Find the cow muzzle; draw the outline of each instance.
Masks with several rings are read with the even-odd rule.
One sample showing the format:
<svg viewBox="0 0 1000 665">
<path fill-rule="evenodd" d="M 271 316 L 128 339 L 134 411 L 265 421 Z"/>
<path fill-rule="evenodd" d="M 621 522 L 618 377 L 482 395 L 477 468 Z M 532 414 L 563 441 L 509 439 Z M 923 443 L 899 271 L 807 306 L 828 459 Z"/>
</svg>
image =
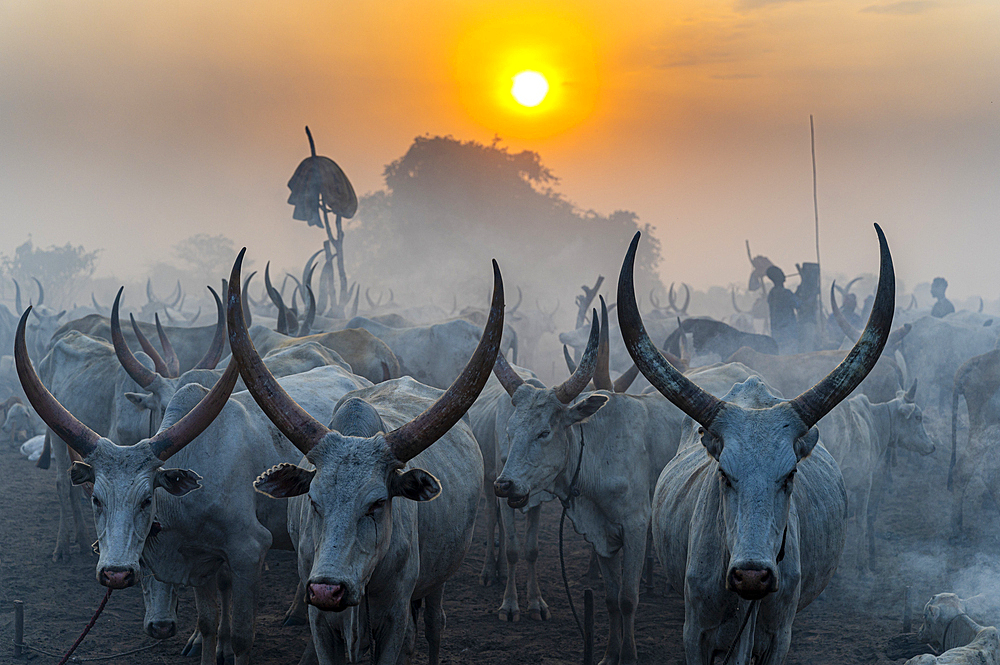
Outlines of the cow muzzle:
<svg viewBox="0 0 1000 665">
<path fill-rule="evenodd" d="M 339 584 L 309 583 L 307 589 L 307 602 L 312 605 L 323 611 L 329 611 L 340 612 L 357 603 L 349 603 L 347 597 L 347 589 L 345 585 Z"/>
<path fill-rule="evenodd" d="M 98 576 L 98 580 L 100 584 L 109 588 L 117 590 L 124 589 L 135 585 L 137 581 L 137 577 L 134 571 L 128 568 L 120 567 L 109 567 L 101 570 Z"/>
<path fill-rule="evenodd" d="M 727 576 L 727 587 L 746 600 L 758 600 L 778 590 L 778 582 L 776 574 L 770 568 L 766 568 L 746 566 L 747 567 L 735 567 L 730 570 Z"/>
<path fill-rule="evenodd" d="M 512 480 L 502 479 L 498 478 L 494 483 L 495 496 L 508 499 L 507 504 L 513 508 L 520 508 L 527 504 L 530 494 L 518 492 Z"/>
<path fill-rule="evenodd" d="M 176 623 L 173 621 L 164 621 L 153 621 L 146 624 L 145 631 L 150 637 L 160 640 L 167 639 L 176 635 Z"/>
</svg>

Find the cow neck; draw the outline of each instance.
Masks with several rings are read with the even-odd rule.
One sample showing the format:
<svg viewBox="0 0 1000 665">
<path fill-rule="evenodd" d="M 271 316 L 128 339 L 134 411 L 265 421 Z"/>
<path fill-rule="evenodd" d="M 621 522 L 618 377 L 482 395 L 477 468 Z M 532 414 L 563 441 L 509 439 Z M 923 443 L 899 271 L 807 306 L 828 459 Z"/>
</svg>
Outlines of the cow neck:
<svg viewBox="0 0 1000 665">
<path fill-rule="evenodd" d="M 579 478 L 582 466 L 584 450 L 584 431 L 582 423 L 579 427 L 579 443 L 574 432 L 575 425 L 569 428 L 569 438 L 570 442 L 569 458 L 574 460 L 574 464 L 570 472 L 570 466 L 565 467 L 564 472 L 561 476 L 562 484 L 565 488 L 564 496 L 559 491 L 560 487 L 553 487 L 557 492 L 557 496 L 562 504 L 565 511 L 569 509 L 574 499 L 580 495 Z M 574 445 L 578 445 L 579 449 L 577 453 L 573 454 Z"/>
<path fill-rule="evenodd" d="M 956 647 L 967 645 L 975 639 L 982 627 L 977 623 L 966 613 L 962 612 L 949 621 L 945 629 L 942 640 L 943 651 L 946 651 Z"/>
</svg>

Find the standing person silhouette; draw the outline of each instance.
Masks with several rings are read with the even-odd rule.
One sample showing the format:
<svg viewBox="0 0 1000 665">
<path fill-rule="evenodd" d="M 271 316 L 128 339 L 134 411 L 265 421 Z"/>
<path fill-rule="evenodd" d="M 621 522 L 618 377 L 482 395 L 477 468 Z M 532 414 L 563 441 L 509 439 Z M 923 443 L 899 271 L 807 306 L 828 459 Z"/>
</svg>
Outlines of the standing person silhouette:
<svg viewBox="0 0 1000 665">
<path fill-rule="evenodd" d="M 947 315 L 955 312 L 954 305 L 946 298 L 945 293 L 949 283 L 942 277 L 935 277 L 931 286 L 931 294 L 937 301 L 932 308 L 931 315 L 938 318 L 942 318 Z"/>
<path fill-rule="evenodd" d="M 766 277 L 775 284 L 768 295 L 768 302 L 770 313 L 771 336 L 777 341 L 781 354 L 795 353 L 798 349 L 798 323 L 796 315 L 798 304 L 796 296 L 784 286 L 785 276 L 780 268 L 773 265 L 766 270 Z"/>
</svg>

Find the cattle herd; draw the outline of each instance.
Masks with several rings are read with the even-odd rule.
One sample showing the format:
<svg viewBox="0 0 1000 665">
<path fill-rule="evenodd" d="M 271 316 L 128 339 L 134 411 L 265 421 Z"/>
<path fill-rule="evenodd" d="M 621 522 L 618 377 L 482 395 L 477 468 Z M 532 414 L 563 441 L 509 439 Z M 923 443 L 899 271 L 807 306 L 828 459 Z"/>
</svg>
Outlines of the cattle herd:
<svg viewBox="0 0 1000 665">
<path fill-rule="evenodd" d="M 448 585 L 471 549 L 477 518 L 486 530 L 482 585 L 505 582 L 498 620 L 550 619 L 537 566 L 541 505 L 556 498 L 575 531 L 586 539 L 603 582 L 608 628 L 601 665 L 639 663 L 636 637 L 643 575 L 655 564 L 685 606 L 682 643 L 666 645 L 691 665 L 782 664 L 792 649 L 796 614 L 820 597 L 836 574 L 869 575 L 879 571 L 876 523 L 896 466 L 935 453 L 936 432 L 951 431 L 947 510 L 951 539 L 966 539 L 987 505 L 996 522 L 1000 484 L 1000 328 L 985 314 L 960 311 L 941 318 L 898 306 L 893 265 L 887 240 L 876 224 L 880 255 L 879 277 L 867 324 L 859 331 L 840 316 L 844 348 L 778 356 L 778 344 L 762 330 L 687 315 L 688 301 L 641 315 L 632 275 L 640 234 L 625 249 L 613 307 L 586 286 L 577 328 L 562 335 L 569 377 L 552 387 L 540 380 L 537 338 L 556 331 L 552 313 L 516 314 L 521 302 L 507 307 L 501 267 L 494 261 L 490 308 L 468 308 L 445 320 L 423 321 L 418 309 L 365 298 L 371 311 L 358 317 L 358 289 L 351 312 L 317 312 L 308 272 L 295 289 L 306 312 L 288 306 L 265 275 L 272 303 L 251 301 L 241 252 L 215 301 L 216 323 L 205 327 L 147 289 L 150 306 L 122 325 L 122 289 L 110 310 L 72 317 L 46 307 L 41 289 L 35 306 L 0 307 L 2 436 L 54 465 L 59 521 L 51 520 L 56 563 L 90 548 L 88 502 L 96 529 L 96 583 L 113 590 L 141 586 L 146 609 L 144 632 L 160 640 L 177 633 L 177 598 L 186 586 L 194 593 L 198 621 L 183 650 L 207 663 L 251 661 L 266 557 L 271 549 L 295 551 L 299 581 L 286 621 L 308 623 L 311 641 L 284 662 L 397 664 L 414 657 L 421 620 L 428 664 L 440 663 Z M 999 634 L 973 600 L 942 589 L 926 604 L 914 663 L 1000 663 Z M 526 560 L 527 593 L 519 599 L 517 569 Z M 517 513 L 527 517 L 523 541 L 518 536 Z M 159 313 L 186 325 L 162 326 Z"/>
</svg>

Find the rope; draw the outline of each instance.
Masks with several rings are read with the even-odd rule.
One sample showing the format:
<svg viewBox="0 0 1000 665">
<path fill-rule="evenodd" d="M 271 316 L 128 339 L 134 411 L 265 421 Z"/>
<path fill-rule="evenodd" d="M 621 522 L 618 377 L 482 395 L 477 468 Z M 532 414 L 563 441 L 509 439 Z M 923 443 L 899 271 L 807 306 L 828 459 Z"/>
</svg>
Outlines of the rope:
<svg viewBox="0 0 1000 665">
<path fill-rule="evenodd" d="M 568 490 L 568 498 L 559 497 L 562 505 L 562 512 L 559 529 L 559 552 L 562 577 L 568 601 L 575 621 L 582 638 L 586 640 L 584 630 L 577 613 L 569 587 L 564 558 L 564 539 L 563 535 L 565 518 L 574 498 L 580 494 L 580 490 L 576 486 L 582 464 L 584 445 L 583 428 L 580 432 L 580 450 L 577 465 Z"/>
<path fill-rule="evenodd" d="M 97 619 L 103 611 L 111 595 L 112 588 L 108 586 L 107 591 L 98 608 L 81 634 L 59 662 L 58 665 L 64 665 L 95 624 Z"/>
<path fill-rule="evenodd" d="M 84 658 L 76 657 L 71 657 L 68 662 L 77 663 L 102 661 L 120 658 L 126 656 L 149 650 L 161 645 L 163 641 L 157 641 L 141 647 L 125 652 L 102 656 Z M 19 646 L 23 649 L 32 651 L 53 658 L 60 658 L 59 653 L 52 653 L 31 645 L 24 642 L 18 644 L 14 641 L 15 646 Z"/>
<path fill-rule="evenodd" d="M 750 603 L 740 628 L 723 661 L 722 665 L 726 665 L 729 661 L 734 652 L 747 625 L 749 619 L 756 605 L 760 601 L 756 600 L 750 601 Z"/>
</svg>

